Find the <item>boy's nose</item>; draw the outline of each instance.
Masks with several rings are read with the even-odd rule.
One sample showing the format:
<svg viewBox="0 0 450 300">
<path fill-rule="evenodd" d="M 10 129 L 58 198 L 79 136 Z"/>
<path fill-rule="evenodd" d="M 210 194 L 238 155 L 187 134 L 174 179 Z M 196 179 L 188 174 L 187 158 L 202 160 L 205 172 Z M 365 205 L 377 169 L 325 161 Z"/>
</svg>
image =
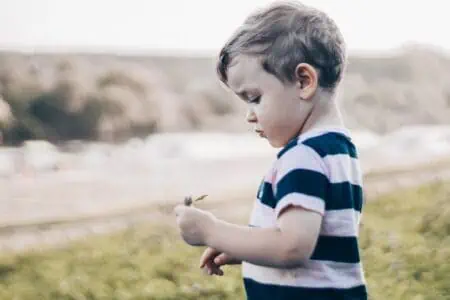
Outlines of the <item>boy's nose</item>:
<svg viewBox="0 0 450 300">
<path fill-rule="evenodd" d="M 257 122 L 257 119 L 255 114 L 252 110 L 248 110 L 246 115 L 246 119 L 248 123 L 253 123 Z"/>
</svg>

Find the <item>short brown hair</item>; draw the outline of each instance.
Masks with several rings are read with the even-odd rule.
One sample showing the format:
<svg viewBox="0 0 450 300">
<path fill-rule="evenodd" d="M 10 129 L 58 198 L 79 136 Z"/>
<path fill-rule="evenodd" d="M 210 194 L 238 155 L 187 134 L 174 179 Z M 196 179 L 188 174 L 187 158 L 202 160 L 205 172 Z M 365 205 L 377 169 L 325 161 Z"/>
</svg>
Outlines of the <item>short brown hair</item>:
<svg viewBox="0 0 450 300">
<path fill-rule="evenodd" d="M 230 64 L 234 58 L 241 54 L 253 55 L 261 57 L 262 68 L 284 82 L 293 82 L 295 78 L 295 68 L 300 63 L 307 63 L 315 67 L 319 74 L 319 86 L 330 89 L 335 88 L 342 78 L 346 64 L 346 48 L 344 39 L 339 29 L 333 20 L 324 12 L 297 2 L 277 1 L 271 5 L 250 15 L 231 37 L 220 51 L 217 67 L 217 72 L 221 81 L 227 83 L 227 74 Z"/>
</svg>

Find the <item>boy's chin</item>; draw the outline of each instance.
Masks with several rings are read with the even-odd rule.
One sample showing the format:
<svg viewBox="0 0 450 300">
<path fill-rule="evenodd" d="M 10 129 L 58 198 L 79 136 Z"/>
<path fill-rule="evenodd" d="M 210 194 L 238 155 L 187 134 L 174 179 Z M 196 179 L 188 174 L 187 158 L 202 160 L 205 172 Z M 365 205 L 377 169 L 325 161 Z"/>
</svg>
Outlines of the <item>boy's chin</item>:
<svg viewBox="0 0 450 300">
<path fill-rule="evenodd" d="M 267 136 L 265 137 L 271 146 L 275 148 L 284 148 L 287 144 L 288 146 L 289 142 L 293 139 L 281 139 L 283 138 L 274 139 L 268 138 Z"/>
<path fill-rule="evenodd" d="M 285 146 L 285 144 L 279 141 L 273 140 L 266 137 L 264 137 L 269 143 L 272 147 L 277 148 L 281 148 Z"/>
</svg>

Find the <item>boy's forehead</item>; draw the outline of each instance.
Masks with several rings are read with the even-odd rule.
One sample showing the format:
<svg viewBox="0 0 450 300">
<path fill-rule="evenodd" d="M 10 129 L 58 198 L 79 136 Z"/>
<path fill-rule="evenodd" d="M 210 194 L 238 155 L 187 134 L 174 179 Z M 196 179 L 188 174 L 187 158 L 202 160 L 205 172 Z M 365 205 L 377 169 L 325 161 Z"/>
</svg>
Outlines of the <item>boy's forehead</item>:
<svg viewBox="0 0 450 300">
<path fill-rule="evenodd" d="M 252 84 L 257 83 L 258 79 L 261 75 L 261 72 L 265 72 L 262 67 L 260 61 L 257 57 L 253 56 L 245 55 L 239 55 L 233 59 L 228 69 L 228 84 L 231 89 L 235 91 L 239 91 L 243 85 Z"/>
</svg>

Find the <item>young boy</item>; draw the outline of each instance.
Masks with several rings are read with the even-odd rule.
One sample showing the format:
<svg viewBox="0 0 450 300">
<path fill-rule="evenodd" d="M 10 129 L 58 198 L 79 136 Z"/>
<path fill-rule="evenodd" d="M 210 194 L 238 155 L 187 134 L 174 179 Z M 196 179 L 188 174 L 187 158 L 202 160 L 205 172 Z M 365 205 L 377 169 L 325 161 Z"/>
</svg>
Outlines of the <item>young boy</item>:
<svg viewBox="0 0 450 300">
<path fill-rule="evenodd" d="M 200 265 L 208 270 L 209 274 L 223 275 L 220 266 L 241 262 L 247 299 L 309 299 L 367 299 L 366 286 L 358 247 L 358 230 L 363 199 L 362 192 L 362 177 L 355 147 L 342 122 L 336 103 L 336 96 L 346 63 L 345 43 L 337 26 L 326 14 L 313 8 L 294 2 L 276 2 L 250 16 L 225 45 L 221 51 L 217 69 L 221 81 L 248 104 L 247 121 L 254 126 L 256 133 L 265 138 L 273 147 L 282 148 L 259 188 L 249 227 L 230 224 L 216 218 L 212 214 L 193 207 L 177 206 L 175 211 L 181 235 L 188 244 L 196 246 L 208 246 L 201 259 Z"/>
</svg>

